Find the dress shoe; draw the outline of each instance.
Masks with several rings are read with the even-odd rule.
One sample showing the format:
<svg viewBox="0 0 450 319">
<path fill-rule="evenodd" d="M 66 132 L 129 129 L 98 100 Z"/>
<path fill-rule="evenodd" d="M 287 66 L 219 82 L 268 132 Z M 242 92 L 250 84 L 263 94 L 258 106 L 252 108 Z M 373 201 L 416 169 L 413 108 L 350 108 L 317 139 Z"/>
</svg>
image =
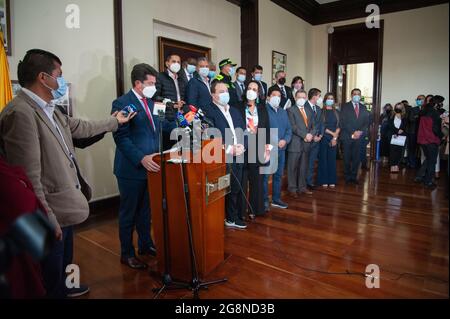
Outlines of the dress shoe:
<svg viewBox="0 0 450 319">
<path fill-rule="evenodd" d="M 149 266 L 147 264 L 139 260 L 139 259 L 135 257 L 131 257 L 129 258 L 121 258 L 121 263 L 128 266 L 133 269 L 145 269 Z"/>
<path fill-rule="evenodd" d="M 427 183 L 423 186 L 425 186 L 425 188 L 433 190 L 438 186 L 434 183 Z"/>
<path fill-rule="evenodd" d="M 313 193 L 312 191 L 307 188 L 304 189 L 299 192 L 301 194 L 312 195 Z"/>
<path fill-rule="evenodd" d="M 294 199 L 298 199 L 299 197 L 297 193 L 295 192 L 296 193 L 293 192 L 289 192 L 289 196 Z"/>
<path fill-rule="evenodd" d="M 307 185 L 307 188 L 312 191 L 314 190 L 316 186 L 314 185 Z"/>
<path fill-rule="evenodd" d="M 156 253 L 156 248 L 152 246 L 147 249 L 142 251 L 143 250 L 139 250 L 138 253 L 139 255 L 144 256 L 151 256 L 155 257 L 157 252 Z"/>
</svg>

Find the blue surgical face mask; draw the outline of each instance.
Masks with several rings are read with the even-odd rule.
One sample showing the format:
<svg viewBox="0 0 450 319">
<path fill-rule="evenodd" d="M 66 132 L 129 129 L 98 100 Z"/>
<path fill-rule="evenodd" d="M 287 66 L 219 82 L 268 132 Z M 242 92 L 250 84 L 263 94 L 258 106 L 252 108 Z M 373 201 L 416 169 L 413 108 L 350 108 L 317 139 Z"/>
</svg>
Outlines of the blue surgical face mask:
<svg viewBox="0 0 450 319">
<path fill-rule="evenodd" d="M 416 105 L 420 107 L 423 105 L 423 100 L 419 99 L 417 100 L 416 101 Z"/>
<path fill-rule="evenodd" d="M 230 100 L 230 96 L 228 92 L 224 92 L 224 93 L 219 94 L 219 103 L 223 106 L 229 105 L 228 104 Z"/>
<path fill-rule="evenodd" d="M 330 99 L 329 99 L 327 100 L 326 101 L 326 106 L 333 106 L 334 104 L 334 100 Z"/>
<path fill-rule="evenodd" d="M 56 78 L 48 74 L 46 74 L 50 77 L 56 80 L 58 85 L 58 89 L 55 90 L 47 86 L 46 87 L 50 89 L 53 96 L 54 100 L 57 100 L 64 96 L 67 92 L 68 86 L 67 88 L 67 84 L 63 76 Z"/>
<path fill-rule="evenodd" d="M 246 75 L 240 74 L 237 79 L 239 82 L 244 83 L 246 79 Z"/>
<path fill-rule="evenodd" d="M 215 78 L 216 76 L 216 72 L 211 70 L 210 69 L 208 77 L 211 79 Z"/>
<path fill-rule="evenodd" d="M 189 74 L 193 74 L 196 70 L 196 66 L 194 65 L 192 65 L 188 64 L 186 68 L 186 69 Z"/>
<path fill-rule="evenodd" d="M 353 95 L 352 101 L 355 103 L 359 103 L 361 101 L 361 97 L 359 95 L 355 95 L 354 97 Z"/>
<path fill-rule="evenodd" d="M 254 79 L 259 82 L 260 81 L 262 81 L 262 74 L 255 74 Z"/>
<path fill-rule="evenodd" d="M 208 77 L 210 71 L 208 67 L 201 67 L 203 68 L 199 68 L 199 74 L 203 77 Z"/>
<path fill-rule="evenodd" d="M 229 74 L 232 78 L 234 76 L 236 71 L 234 67 L 231 67 L 229 70 Z"/>
</svg>

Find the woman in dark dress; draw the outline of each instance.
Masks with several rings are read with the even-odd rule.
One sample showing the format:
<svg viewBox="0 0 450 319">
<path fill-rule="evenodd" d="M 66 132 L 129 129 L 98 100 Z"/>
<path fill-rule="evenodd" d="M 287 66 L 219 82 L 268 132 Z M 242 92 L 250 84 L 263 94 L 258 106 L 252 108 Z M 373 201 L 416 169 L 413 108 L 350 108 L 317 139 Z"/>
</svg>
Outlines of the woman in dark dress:
<svg viewBox="0 0 450 319">
<path fill-rule="evenodd" d="M 386 164 L 389 157 L 390 141 L 390 133 L 388 127 L 388 122 L 391 116 L 393 111 L 393 106 L 389 103 L 384 106 L 382 116 L 381 114 L 380 121 L 381 125 L 380 132 L 381 141 L 380 142 L 380 157 Z"/>
<path fill-rule="evenodd" d="M 389 140 L 390 142 L 389 160 L 389 164 L 391 168 L 391 173 L 399 173 L 399 164 L 403 156 L 406 143 L 403 146 L 392 144 L 392 138 L 400 136 L 407 136 L 406 130 L 407 126 L 406 112 L 405 107 L 403 103 L 397 103 L 394 108 L 394 113 L 388 121 L 388 127 L 390 134 Z"/>
<path fill-rule="evenodd" d="M 339 123 L 339 114 L 335 107 L 335 101 L 332 93 L 327 93 L 324 98 L 324 108 L 322 112 L 322 120 L 324 124 L 324 134 L 320 143 L 318 173 L 318 185 L 321 185 L 326 188 L 328 187 L 333 188 L 335 187 L 337 181 L 336 166 L 336 160 L 337 144 L 340 132 Z"/>
<path fill-rule="evenodd" d="M 246 123 L 246 132 L 247 145 L 253 141 L 256 136 L 257 153 L 254 159 L 254 154 L 250 154 L 252 147 L 248 145 L 248 149 L 245 153 L 245 160 L 243 174 L 243 181 L 242 185 L 245 193 L 248 187 L 249 201 L 251 208 L 248 212 L 248 216 L 252 219 L 265 214 L 263 184 L 263 174 L 260 173 L 260 168 L 267 163 L 270 152 L 269 148 L 270 142 L 270 128 L 269 117 L 265 105 L 258 104 L 259 88 L 258 83 L 252 81 L 247 84 L 246 93 L 244 97 L 244 107 L 241 111 L 243 117 Z M 239 204 L 239 208 L 242 213 L 242 217 L 246 215 L 248 208 L 246 197 L 242 196 Z M 266 129 L 265 136 L 261 135 L 260 129 Z M 265 143 L 259 142 L 259 138 L 265 138 Z M 260 144 L 265 146 L 260 148 Z"/>
</svg>

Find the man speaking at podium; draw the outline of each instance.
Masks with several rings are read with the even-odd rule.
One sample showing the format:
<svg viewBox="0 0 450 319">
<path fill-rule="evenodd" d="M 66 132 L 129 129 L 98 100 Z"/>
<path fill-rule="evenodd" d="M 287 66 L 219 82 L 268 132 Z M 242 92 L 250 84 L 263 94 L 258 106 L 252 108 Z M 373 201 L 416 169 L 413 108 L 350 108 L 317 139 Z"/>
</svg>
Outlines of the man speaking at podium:
<svg viewBox="0 0 450 319">
<path fill-rule="evenodd" d="M 130 107 L 137 109 L 137 114 L 133 120 L 120 128 L 113 136 L 117 147 L 115 156 L 114 173 L 117 179 L 120 195 L 119 222 L 119 234 L 121 245 L 121 263 L 135 269 L 147 269 L 147 264 L 136 258 L 133 242 L 133 232 L 135 227 L 138 235 L 138 253 L 142 256 L 148 255 L 155 256 L 156 250 L 150 234 L 151 220 L 149 197 L 147 183 L 147 171 L 157 172 L 161 169 L 158 164 L 153 161 L 153 157 L 159 152 L 159 118 L 153 114 L 154 103 L 151 99 L 156 92 L 156 70 L 147 64 L 138 64 L 132 69 L 131 78 L 133 87 L 128 93 L 114 101 L 112 105 L 112 113 L 117 111 L 121 112 Z M 163 127 L 164 131 L 170 131 L 172 127 L 164 120 Z"/>
</svg>

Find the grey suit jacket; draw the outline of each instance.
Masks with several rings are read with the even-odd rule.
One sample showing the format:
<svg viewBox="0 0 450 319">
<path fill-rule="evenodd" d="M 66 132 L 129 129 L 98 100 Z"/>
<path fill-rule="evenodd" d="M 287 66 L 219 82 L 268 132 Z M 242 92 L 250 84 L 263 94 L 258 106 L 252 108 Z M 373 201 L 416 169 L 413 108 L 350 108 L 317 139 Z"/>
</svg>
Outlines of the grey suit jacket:
<svg viewBox="0 0 450 319">
<path fill-rule="evenodd" d="M 54 225 L 58 224 L 63 227 L 79 224 L 88 218 L 89 210 L 88 201 L 91 195 L 91 189 L 77 168 L 76 162 L 72 161 L 70 153 L 75 154 L 73 145 L 72 138 L 88 138 L 104 132 L 116 131 L 118 127 L 118 121 L 112 117 L 106 120 L 94 122 L 89 122 L 68 117 L 56 109 L 54 113 L 54 119 L 60 129 L 69 150 L 68 152 L 56 128 L 39 105 L 25 93 L 21 91 L 6 107 L 0 115 L 0 148 L 10 164 L 23 167 L 32 183 L 35 193 L 46 209 L 50 220 Z"/>
<path fill-rule="evenodd" d="M 313 130 L 313 115 L 311 110 L 305 107 L 305 111 L 308 118 L 308 126 L 305 122 L 299 108 L 297 106 L 293 106 L 287 110 L 292 130 L 292 138 L 291 142 L 288 147 L 288 152 L 302 152 L 305 148 L 309 148 L 311 143 L 307 143 L 304 140 L 309 132 L 310 134 Z"/>
</svg>

